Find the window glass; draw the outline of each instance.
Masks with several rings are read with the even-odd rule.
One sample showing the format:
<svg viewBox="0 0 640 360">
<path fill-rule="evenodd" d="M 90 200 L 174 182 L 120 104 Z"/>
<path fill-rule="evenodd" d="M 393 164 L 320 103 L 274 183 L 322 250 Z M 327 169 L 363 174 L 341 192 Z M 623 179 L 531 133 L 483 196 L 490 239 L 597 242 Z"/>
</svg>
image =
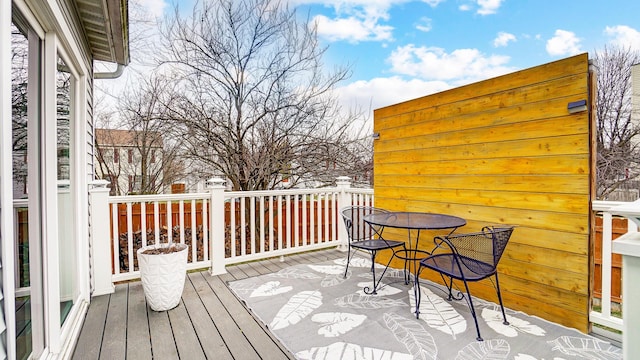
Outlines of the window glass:
<svg viewBox="0 0 640 360">
<path fill-rule="evenodd" d="M 58 180 L 70 180 L 70 127 L 71 105 L 71 81 L 72 77 L 66 65 L 62 59 L 58 57 L 56 80 L 56 90 L 57 88 L 56 98 L 57 138 Z"/>
<path fill-rule="evenodd" d="M 33 335 L 34 326 L 32 316 L 31 275 L 32 275 L 30 250 L 35 250 L 30 247 L 29 217 L 27 193 L 28 169 L 28 159 L 27 155 L 29 130 L 28 111 L 29 106 L 37 103 L 29 103 L 29 86 L 37 86 L 38 79 L 29 82 L 30 50 L 28 34 L 12 22 L 11 33 L 11 67 L 12 124 L 13 189 L 14 205 L 14 216 L 17 226 L 15 236 L 16 270 L 15 309 L 16 359 L 27 359 L 33 351 Z M 31 54 L 31 58 L 39 56 L 37 54 Z M 32 237 L 36 235 L 32 231 Z"/>
<path fill-rule="evenodd" d="M 58 56 L 56 78 L 56 99 L 57 137 L 56 142 L 57 148 L 58 198 L 58 226 L 60 293 L 60 321 L 62 325 L 72 309 L 76 296 L 76 248 L 74 240 L 73 184 L 71 180 L 72 156 L 71 152 L 72 138 L 71 128 L 74 118 L 73 87 L 74 79 L 67 65 L 60 56 Z"/>
</svg>

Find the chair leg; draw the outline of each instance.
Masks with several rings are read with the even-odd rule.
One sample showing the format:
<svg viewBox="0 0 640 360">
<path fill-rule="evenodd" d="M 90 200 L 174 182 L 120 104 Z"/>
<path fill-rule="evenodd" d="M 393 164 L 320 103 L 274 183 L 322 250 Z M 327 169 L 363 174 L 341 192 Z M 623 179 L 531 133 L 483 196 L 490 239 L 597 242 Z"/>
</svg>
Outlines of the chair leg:
<svg viewBox="0 0 640 360">
<path fill-rule="evenodd" d="M 479 341 L 483 341 L 483 340 L 481 336 L 479 327 L 475 310 L 472 302 L 472 298 L 469 289 L 467 282 L 463 280 L 467 294 L 468 302 L 469 307 L 471 312 L 474 319 L 476 329 L 477 333 L 477 337 L 476 340 Z"/>
<path fill-rule="evenodd" d="M 376 295 L 377 293 L 377 289 L 381 282 L 390 264 L 393 259 L 393 255 L 390 257 L 382 273 L 376 281 L 375 264 L 375 257 L 377 253 L 377 251 L 371 251 L 372 255 L 371 256 L 372 266 L 373 288 L 365 287 L 363 290 L 365 294 L 372 295 Z"/>
<path fill-rule="evenodd" d="M 509 322 L 507 321 L 505 312 L 501 295 L 498 278 L 498 274 L 497 271 L 495 275 L 496 283 L 496 287 L 498 299 L 500 304 L 503 317 L 504 320 L 503 324 L 505 325 L 509 325 Z"/>
<path fill-rule="evenodd" d="M 453 278 L 449 278 L 449 283 L 447 284 L 448 292 L 448 301 L 455 299 L 455 298 L 452 293 L 453 282 Z M 445 283 L 446 285 L 446 280 Z M 444 277 L 443 278 L 444 280 Z M 466 283 L 465 284 L 466 286 Z"/>
<path fill-rule="evenodd" d="M 376 291 L 378 283 L 376 283 L 375 266 L 375 261 L 376 251 L 372 249 L 371 254 L 371 269 L 373 281 L 373 287 L 371 291 L 367 286 L 363 290 L 365 294 L 373 295 L 377 295 L 377 291 Z M 384 271 L 383 274 L 384 276 Z"/>
<path fill-rule="evenodd" d="M 347 260 L 346 264 L 345 271 L 343 278 L 347 279 L 347 274 L 350 261 L 351 257 L 351 246 L 349 242 L 348 247 L 348 253 Z"/>
<path fill-rule="evenodd" d="M 402 248 L 402 253 L 404 256 L 404 275 L 405 285 L 409 285 L 411 273 L 409 268 L 408 267 L 408 258 L 406 250 L 406 247 L 403 243 Z M 394 250 L 394 255 L 395 257 L 396 253 Z"/>
<path fill-rule="evenodd" d="M 415 307 L 415 311 L 416 319 L 419 319 L 420 312 L 419 309 L 421 301 L 420 281 L 419 280 L 422 269 L 422 265 L 421 267 L 420 265 L 417 271 L 414 286 L 414 293 Z"/>
</svg>

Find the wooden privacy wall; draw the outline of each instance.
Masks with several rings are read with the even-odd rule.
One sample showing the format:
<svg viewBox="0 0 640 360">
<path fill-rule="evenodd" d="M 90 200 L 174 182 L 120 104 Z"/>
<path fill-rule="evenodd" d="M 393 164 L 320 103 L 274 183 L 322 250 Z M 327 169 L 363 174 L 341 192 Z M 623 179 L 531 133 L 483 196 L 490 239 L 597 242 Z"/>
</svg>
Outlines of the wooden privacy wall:
<svg viewBox="0 0 640 360">
<path fill-rule="evenodd" d="M 590 111 L 569 114 L 568 103 L 586 99 L 591 108 L 588 54 L 583 54 L 551 63 L 383 108 L 374 111 L 374 131 L 380 135 L 374 142 L 374 186 L 376 206 L 391 210 L 444 213 L 464 217 L 468 223 L 457 232 L 479 231 L 486 224 L 513 224 L 517 226 L 499 266 L 501 289 L 506 306 L 581 330 L 588 331 L 590 203 L 592 196 L 592 143 Z M 497 298 L 490 281 L 486 280 L 473 286 L 471 293 L 494 302 Z M 434 233 L 422 232 L 420 245 L 429 250 Z M 432 273 L 425 275 L 434 280 L 440 279 Z M 406 239 L 406 231 L 395 234 Z"/>
</svg>

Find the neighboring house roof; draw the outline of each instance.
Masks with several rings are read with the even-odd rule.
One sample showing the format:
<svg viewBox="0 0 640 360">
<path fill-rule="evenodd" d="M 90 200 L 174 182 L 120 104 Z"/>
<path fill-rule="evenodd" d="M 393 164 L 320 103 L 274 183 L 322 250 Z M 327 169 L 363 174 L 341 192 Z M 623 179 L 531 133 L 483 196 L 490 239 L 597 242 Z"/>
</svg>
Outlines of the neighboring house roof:
<svg viewBox="0 0 640 360">
<path fill-rule="evenodd" d="M 94 59 L 102 61 L 113 62 L 127 66 L 130 60 L 128 30 L 128 23 L 127 0 L 76 0 L 79 17 L 81 19 L 87 41 L 90 45 Z"/>
<path fill-rule="evenodd" d="M 144 134 L 142 131 L 111 129 L 96 129 L 95 132 L 96 141 L 98 145 L 119 146 L 136 146 L 141 141 Z M 158 132 L 146 132 L 148 147 L 163 148 L 163 140 L 161 134 Z"/>
</svg>

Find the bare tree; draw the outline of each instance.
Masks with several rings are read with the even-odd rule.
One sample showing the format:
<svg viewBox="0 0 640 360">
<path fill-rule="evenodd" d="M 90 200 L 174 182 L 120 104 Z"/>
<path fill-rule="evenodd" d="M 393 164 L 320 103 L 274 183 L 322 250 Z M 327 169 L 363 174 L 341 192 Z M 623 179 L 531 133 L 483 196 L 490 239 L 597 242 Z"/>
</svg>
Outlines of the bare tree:
<svg viewBox="0 0 640 360">
<path fill-rule="evenodd" d="M 597 80 L 597 102 L 596 106 L 597 116 L 597 199 L 604 199 L 612 192 L 623 184 L 640 176 L 640 163 L 638 142 L 640 141 L 636 136 L 640 133 L 640 126 L 637 116 L 633 114 L 632 100 L 631 66 L 640 62 L 640 53 L 632 50 L 614 46 L 606 47 L 595 55 L 594 62 L 598 69 Z"/>
<path fill-rule="evenodd" d="M 98 159 L 99 165 L 103 174 L 107 174 L 113 179 L 125 174 L 133 176 L 132 181 L 136 184 L 135 192 L 145 194 L 152 194 L 160 192 L 175 181 L 183 177 L 184 167 L 179 153 L 180 143 L 175 140 L 174 132 L 170 120 L 169 110 L 176 96 L 172 88 L 174 84 L 171 80 L 161 76 L 151 76 L 146 80 L 142 80 L 137 88 L 133 88 L 121 95 L 121 101 L 118 107 L 118 115 L 119 121 L 117 126 L 118 130 L 104 131 L 97 137 Z M 107 147 L 113 150 L 120 148 L 127 151 L 126 155 L 122 154 L 116 163 L 113 158 L 114 154 L 108 153 Z M 116 184 L 118 194 L 125 193 L 120 185 Z"/>
<path fill-rule="evenodd" d="M 348 147 L 348 155 L 347 159 L 351 165 L 349 166 L 345 164 L 346 171 L 343 171 L 341 175 L 346 175 L 351 177 L 353 185 L 358 186 L 371 187 L 373 184 L 373 139 L 370 134 L 362 134 L 363 136 L 350 143 Z"/>
<path fill-rule="evenodd" d="M 157 138 L 155 134 L 158 122 L 154 120 L 145 124 L 143 120 L 145 111 L 149 118 L 154 117 L 149 112 L 159 113 L 161 106 L 154 102 L 152 94 L 161 87 L 159 83 L 162 79 L 148 74 L 154 66 L 153 55 L 154 47 L 150 46 L 154 39 L 158 23 L 139 1 L 129 1 L 129 40 L 132 61 L 126 69 L 122 77 L 116 80 L 99 80 L 95 82 L 96 90 L 94 104 L 97 129 L 124 130 L 132 149 L 136 154 L 137 160 L 129 165 L 126 157 L 121 161 L 114 162 L 114 150 L 112 145 L 121 142 L 117 131 L 100 133 L 101 139 L 95 139 L 96 173 L 111 181 L 111 193 L 121 195 L 129 193 L 129 186 L 125 179 L 131 174 L 136 177 L 133 181 L 140 184 L 139 192 L 146 193 L 157 193 L 174 180 L 175 171 L 171 170 L 176 164 L 173 142 L 169 140 L 170 136 L 164 133 L 162 138 Z M 113 64 L 98 62 L 94 71 L 111 71 Z M 162 154 L 157 154 L 157 161 L 151 163 L 155 151 L 159 145 L 163 149 Z M 164 152 L 164 144 L 169 144 L 169 148 Z"/>
<path fill-rule="evenodd" d="M 27 96 L 28 74 L 28 40 L 20 31 L 16 26 L 12 24 L 11 39 L 11 43 L 12 55 L 11 60 L 12 82 L 12 135 L 13 167 L 14 185 L 20 185 L 23 189 L 26 187 L 27 177 L 26 155 L 27 149 L 27 127 L 28 123 L 27 114 Z"/>
<path fill-rule="evenodd" d="M 141 193 L 157 193 L 164 187 L 171 185 L 175 181 L 182 178 L 184 166 L 180 154 L 180 142 L 175 140 L 175 132 L 171 123 L 170 109 L 177 96 L 173 88 L 173 83 L 171 79 L 160 76 L 152 76 L 147 80 L 141 83 L 141 87 L 135 89 L 126 96 L 120 107 L 120 113 L 126 128 L 133 130 L 135 144 L 137 152 L 140 156 Z M 162 149 L 160 153 L 155 154 L 158 149 Z"/>
<path fill-rule="evenodd" d="M 168 49 L 169 55 L 161 60 L 161 64 L 169 64 L 181 74 L 183 99 L 172 109 L 182 131 L 182 139 L 190 157 L 198 161 L 206 173 L 227 176 L 235 190 L 269 189 L 286 186 L 293 186 L 310 177 L 325 182 L 327 173 L 344 169 L 345 161 L 341 160 L 353 135 L 348 126 L 359 114 L 343 115 L 332 92 L 333 88 L 349 76 L 347 68 L 337 68 L 331 73 L 324 72 L 322 59 L 325 49 L 319 45 L 315 25 L 308 22 L 300 23 L 295 12 L 276 0 L 221 0 L 212 2 L 206 1 L 196 4 L 190 17 L 184 18 L 176 11 L 165 27 L 163 48 Z"/>
</svg>

